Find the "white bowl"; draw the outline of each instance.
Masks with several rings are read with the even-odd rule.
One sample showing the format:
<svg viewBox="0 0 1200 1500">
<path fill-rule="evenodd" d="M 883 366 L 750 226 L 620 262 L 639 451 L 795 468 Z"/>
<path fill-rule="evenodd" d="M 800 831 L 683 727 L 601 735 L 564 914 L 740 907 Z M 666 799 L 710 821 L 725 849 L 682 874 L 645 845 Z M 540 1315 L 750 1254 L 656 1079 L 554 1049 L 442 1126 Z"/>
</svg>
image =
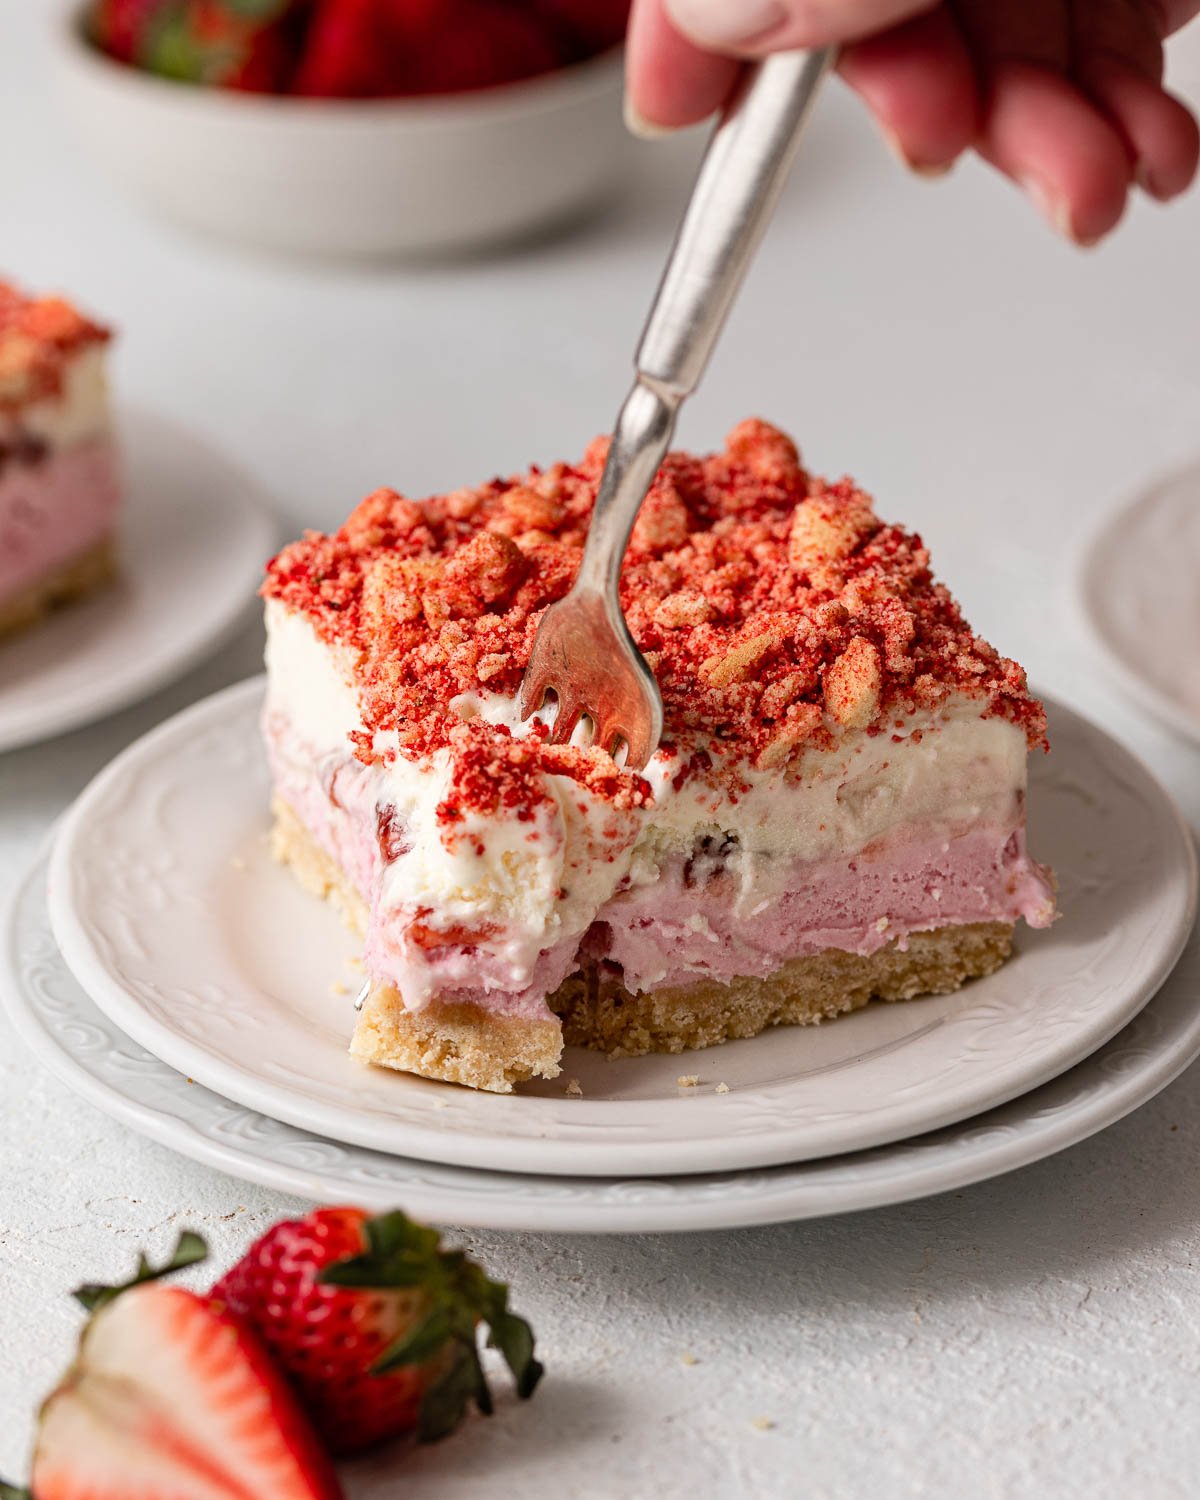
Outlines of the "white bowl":
<svg viewBox="0 0 1200 1500">
<path fill-rule="evenodd" d="M 58 22 L 55 51 L 63 104 L 95 161 L 132 195 L 184 225 L 257 248 L 340 257 L 375 257 L 477 248 L 515 239 L 578 216 L 615 184 L 631 149 L 621 113 L 622 61 L 619 50 L 530 80 L 469 93 L 396 100 L 318 100 L 247 94 L 168 81 L 114 61 L 87 43 L 81 26 L 83 7 L 74 3 Z"/>
</svg>

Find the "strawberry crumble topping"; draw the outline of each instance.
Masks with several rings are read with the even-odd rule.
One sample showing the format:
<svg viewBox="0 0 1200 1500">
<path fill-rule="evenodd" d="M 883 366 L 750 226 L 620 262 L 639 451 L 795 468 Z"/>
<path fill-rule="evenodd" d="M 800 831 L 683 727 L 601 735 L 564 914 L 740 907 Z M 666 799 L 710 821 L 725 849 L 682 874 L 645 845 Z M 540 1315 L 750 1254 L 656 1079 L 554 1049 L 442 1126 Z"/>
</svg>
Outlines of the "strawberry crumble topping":
<svg viewBox="0 0 1200 1500">
<path fill-rule="evenodd" d="M 64 299 L 57 297 L 30 298 L 9 283 L 0 280 L 0 411 L 11 411 L 31 401 L 56 395 L 61 391 L 64 371 L 71 358 L 86 344 L 106 342 L 111 336 L 108 329 L 86 318 Z"/>
<path fill-rule="evenodd" d="M 674 452 L 665 460 L 637 520 L 622 573 L 621 600 L 630 628 L 660 682 L 665 707 L 664 747 L 682 758 L 684 778 L 696 775 L 736 786 L 746 767 L 780 768 L 809 746 L 829 747 L 842 732 L 893 733 L 915 711 L 936 709 L 953 694 L 979 700 L 984 713 L 1019 725 L 1031 746 L 1045 745 L 1045 718 L 1020 669 L 972 632 L 950 594 L 932 575 L 921 538 L 877 519 L 870 499 L 848 479 L 828 482 L 806 474 L 793 441 L 775 427 L 753 418 L 733 429 L 722 451 L 702 458 Z M 624 809 L 645 804 L 650 787 L 597 748 L 553 746 L 540 723 L 520 738 L 463 707 L 477 694 L 516 696 L 541 613 L 567 591 L 576 573 L 608 445 L 601 437 L 580 460 L 416 502 L 384 488 L 367 497 L 332 537 L 311 532 L 273 559 L 262 593 L 305 615 L 323 641 L 351 652 L 365 727 L 356 739 L 359 758 L 372 760 L 380 730 L 410 759 L 448 748 L 453 769 L 451 796 L 438 811 L 445 827 L 474 810 L 525 817 L 544 796 L 544 773 L 570 777 Z"/>
</svg>

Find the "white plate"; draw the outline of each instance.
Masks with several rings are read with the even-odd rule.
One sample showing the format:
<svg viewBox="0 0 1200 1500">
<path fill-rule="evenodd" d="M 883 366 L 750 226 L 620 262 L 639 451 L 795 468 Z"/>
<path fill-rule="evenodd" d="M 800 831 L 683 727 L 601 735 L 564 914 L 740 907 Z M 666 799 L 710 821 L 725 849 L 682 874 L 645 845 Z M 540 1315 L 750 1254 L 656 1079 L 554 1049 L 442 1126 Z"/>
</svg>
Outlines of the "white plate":
<svg viewBox="0 0 1200 1500">
<path fill-rule="evenodd" d="M 147 695 L 183 673 L 231 636 L 256 590 L 276 539 L 276 528 L 258 485 L 199 437 L 150 412 L 136 409 L 122 414 L 120 426 L 126 494 L 120 529 L 120 577 L 114 585 L 45 619 L 26 632 L 0 643 L 0 751 L 38 741 L 97 719 Z"/>
<path fill-rule="evenodd" d="M 1200 464 L 1156 483 L 1106 522 L 1087 549 L 1078 582 L 1086 621 L 1101 647 L 1110 670 L 1133 699 L 1178 732 L 1200 743 Z"/>
<path fill-rule="evenodd" d="M 997 974 L 953 996 L 874 1007 L 820 1028 L 786 1028 L 706 1052 L 621 1060 L 573 1050 L 560 1079 L 508 1096 L 489 1095 L 356 1064 L 345 1052 L 352 1021 L 345 959 L 356 947 L 332 913 L 271 864 L 264 847 L 267 778 L 257 725 L 263 687 L 260 679 L 237 685 L 180 714 L 125 751 L 93 781 L 63 820 L 51 859 L 50 908 L 56 939 L 79 982 L 120 1028 L 171 1066 L 243 1105 L 335 1139 L 427 1160 L 521 1172 L 605 1175 L 720 1171 L 799 1160 L 884 1144 L 976 1114 L 1048 1080 L 1096 1049 L 1132 1018 L 1170 973 L 1193 922 L 1196 865 L 1191 840 L 1167 796 L 1140 763 L 1101 732 L 1065 708 L 1052 711 L 1053 756 L 1034 760 L 1029 814 L 1036 848 L 1059 872 L 1064 917 L 1049 933 L 1021 935 L 1019 954 Z M 581 1080 L 583 1097 L 564 1096 L 571 1076 Z M 679 1075 L 699 1074 L 697 1088 L 676 1087 Z"/>
<path fill-rule="evenodd" d="M 205 1164 L 257 1184 L 321 1202 L 350 1201 L 378 1211 L 398 1206 L 440 1224 L 547 1232 L 625 1233 L 714 1229 L 810 1218 L 893 1204 L 967 1186 L 1052 1155 L 1113 1123 L 1156 1094 L 1200 1054 L 1200 932 L 1194 934 L 1170 979 L 1135 1019 L 1102 1049 L 1050 1083 L 980 1117 L 905 1143 L 824 1161 L 726 1174 L 651 1180 L 524 1176 L 418 1162 L 320 1138 L 235 1104 L 185 1078 L 128 1039 L 89 999 L 71 975 L 53 940 L 45 898 L 46 864 L 40 860 L 15 897 L 3 937 L 8 983 L 2 986 L 12 1021 L 27 1044 L 73 1091 L 139 1132 Z"/>
</svg>

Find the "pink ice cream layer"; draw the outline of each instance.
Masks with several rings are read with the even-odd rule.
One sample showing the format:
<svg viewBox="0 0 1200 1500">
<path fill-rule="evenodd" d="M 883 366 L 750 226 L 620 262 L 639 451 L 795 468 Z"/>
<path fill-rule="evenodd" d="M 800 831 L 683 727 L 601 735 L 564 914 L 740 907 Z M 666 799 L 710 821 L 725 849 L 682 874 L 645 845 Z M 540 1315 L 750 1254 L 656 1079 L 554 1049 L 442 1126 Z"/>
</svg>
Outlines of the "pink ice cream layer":
<svg viewBox="0 0 1200 1500">
<path fill-rule="evenodd" d="M 981 822 L 959 829 L 928 823 L 910 825 L 855 854 L 817 861 L 794 861 L 782 875 L 783 893 L 745 915 L 738 910 L 736 881 L 732 873 L 717 871 L 699 888 L 689 879 L 690 860 L 667 866 L 656 884 L 616 895 L 603 909 L 582 947 L 588 956 L 620 967 L 625 986 L 633 992 L 685 985 L 702 979 L 767 978 L 789 960 L 832 949 L 868 956 L 895 940 L 903 947 L 909 933 L 954 924 L 1025 921 L 1038 928 L 1054 919 L 1053 889 L 1048 872 L 1028 857 L 1017 799 L 1010 822 Z"/>
<path fill-rule="evenodd" d="M 468 1001 L 505 1015 L 545 1016 L 545 999 L 584 961 L 619 967 L 625 986 L 634 992 L 740 977 L 768 977 L 789 960 L 832 948 L 865 956 L 921 930 L 962 923 L 1013 922 L 1022 917 L 1037 928 L 1054 920 L 1052 878 L 1025 852 L 1023 798 L 1013 796 L 1010 817 L 956 829 L 927 822 L 910 825 L 854 854 L 817 861 L 791 861 L 787 868 L 770 872 L 775 896 L 751 905 L 739 900 L 741 851 L 673 860 L 654 884 L 620 892 L 606 903 L 587 932 L 541 952 L 530 973 L 514 974 L 504 961 L 505 934 L 493 935 L 494 944 L 446 943 L 432 947 L 412 941 L 415 912 L 378 912 L 371 899 L 381 880 L 383 859 L 370 769 L 345 756 L 307 761 L 279 716 L 267 716 L 266 733 L 276 790 L 361 893 L 370 911 L 365 957 L 371 979 L 392 983 L 402 993 L 415 964 L 441 1000 Z"/>
<path fill-rule="evenodd" d="M 9 461 L 0 472 L 0 600 L 22 592 L 98 544 L 114 530 L 120 493 L 116 448 L 111 438 L 90 439 L 60 451 L 51 451 L 33 462 Z"/>
</svg>

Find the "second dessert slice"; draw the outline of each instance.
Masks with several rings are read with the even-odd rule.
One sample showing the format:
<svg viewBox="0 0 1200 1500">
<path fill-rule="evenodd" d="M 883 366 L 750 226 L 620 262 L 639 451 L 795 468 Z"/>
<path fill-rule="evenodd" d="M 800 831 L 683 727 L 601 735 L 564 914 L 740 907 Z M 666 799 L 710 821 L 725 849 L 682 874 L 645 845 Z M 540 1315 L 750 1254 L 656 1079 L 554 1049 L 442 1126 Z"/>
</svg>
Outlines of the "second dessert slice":
<svg viewBox="0 0 1200 1500">
<path fill-rule="evenodd" d="M 111 577 L 115 569 L 115 530 L 120 493 L 116 445 L 110 423 L 105 377 L 107 331 L 58 297 L 31 297 L 0 280 L 0 636 L 35 623 L 50 608 L 82 596 Z"/>
</svg>

